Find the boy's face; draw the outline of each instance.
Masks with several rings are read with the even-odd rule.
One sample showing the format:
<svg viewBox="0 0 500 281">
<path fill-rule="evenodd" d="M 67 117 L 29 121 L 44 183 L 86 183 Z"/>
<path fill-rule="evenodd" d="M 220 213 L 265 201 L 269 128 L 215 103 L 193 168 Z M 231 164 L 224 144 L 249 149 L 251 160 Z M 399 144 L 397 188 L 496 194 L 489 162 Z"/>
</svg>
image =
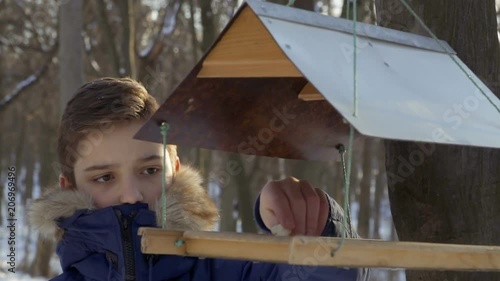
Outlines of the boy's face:
<svg viewBox="0 0 500 281">
<path fill-rule="evenodd" d="M 111 133 L 104 134 L 102 141 L 93 146 L 90 153 L 77 159 L 74 165 L 74 173 L 77 188 L 86 192 L 91 195 L 97 207 L 101 208 L 126 203 L 135 203 L 139 202 L 148 203 L 151 209 L 161 194 L 163 155 L 163 144 L 141 141 L 133 139 L 134 134 L 140 129 L 144 122 L 140 121 L 135 121 L 121 125 L 116 125 Z M 167 184 L 171 181 L 173 170 L 169 155 L 166 152 L 166 168 Z M 69 187 L 67 179 L 60 177 L 60 184 L 62 188 Z M 179 169 L 179 163 L 177 158 L 176 170 Z"/>
</svg>

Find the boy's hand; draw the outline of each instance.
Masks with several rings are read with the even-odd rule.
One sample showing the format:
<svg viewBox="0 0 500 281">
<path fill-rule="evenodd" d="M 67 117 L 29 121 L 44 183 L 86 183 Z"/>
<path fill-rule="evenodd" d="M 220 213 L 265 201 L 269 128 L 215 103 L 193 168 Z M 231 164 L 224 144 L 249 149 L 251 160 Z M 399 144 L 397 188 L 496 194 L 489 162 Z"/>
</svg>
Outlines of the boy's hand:
<svg viewBox="0 0 500 281">
<path fill-rule="evenodd" d="M 320 236 L 326 224 L 329 211 L 329 205 L 326 197 L 321 189 L 312 187 L 307 181 L 300 180 L 290 177 L 283 180 L 270 182 L 265 185 L 260 196 L 260 215 L 266 227 L 270 229 L 274 226 L 280 224 L 285 228 L 291 230 L 291 235 L 307 235 Z"/>
</svg>

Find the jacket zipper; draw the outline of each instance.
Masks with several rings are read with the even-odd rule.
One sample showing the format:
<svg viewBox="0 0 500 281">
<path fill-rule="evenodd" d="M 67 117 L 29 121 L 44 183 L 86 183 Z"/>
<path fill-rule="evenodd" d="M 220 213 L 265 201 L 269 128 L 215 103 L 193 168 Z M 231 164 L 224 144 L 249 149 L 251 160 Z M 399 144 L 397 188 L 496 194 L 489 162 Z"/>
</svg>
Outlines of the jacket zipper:
<svg viewBox="0 0 500 281">
<path fill-rule="evenodd" d="M 125 268 L 125 281 L 136 281 L 135 266 L 135 262 L 133 248 L 131 223 L 136 212 L 132 212 L 129 216 L 123 216 L 122 212 L 117 209 L 117 214 L 120 222 L 122 238 L 124 256 Z"/>
</svg>

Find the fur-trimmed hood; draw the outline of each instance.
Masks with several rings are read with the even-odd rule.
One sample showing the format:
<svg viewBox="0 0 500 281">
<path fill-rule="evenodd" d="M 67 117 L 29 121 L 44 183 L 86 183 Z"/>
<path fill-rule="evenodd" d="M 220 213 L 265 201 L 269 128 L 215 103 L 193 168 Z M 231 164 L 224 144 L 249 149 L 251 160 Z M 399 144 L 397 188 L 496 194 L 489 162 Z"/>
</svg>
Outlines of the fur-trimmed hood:
<svg viewBox="0 0 500 281">
<path fill-rule="evenodd" d="M 167 228 L 179 230 L 204 230 L 209 231 L 213 229 L 219 218 L 217 209 L 205 190 L 202 186 L 202 178 L 198 172 L 188 166 L 183 166 L 174 176 L 170 185 L 168 186 L 166 194 L 167 208 Z M 63 231 L 57 224 L 59 219 L 71 217 L 77 210 L 97 210 L 89 195 L 79 190 L 75 190 L 71 189 L 63 190 L 59 187 L 55 187 L 50 189 L 40 198 L 33 201 L 28 208 L 27 214 L 29 223 L 43 238 L 58 240 L 62 238 Z M 157 202 L 156 206 L 150 206 L 148 207 L 160 215 L 160 197 Z M 157 225 L 161 227 L 161 216 L 156 216 Z"/>
</svg>

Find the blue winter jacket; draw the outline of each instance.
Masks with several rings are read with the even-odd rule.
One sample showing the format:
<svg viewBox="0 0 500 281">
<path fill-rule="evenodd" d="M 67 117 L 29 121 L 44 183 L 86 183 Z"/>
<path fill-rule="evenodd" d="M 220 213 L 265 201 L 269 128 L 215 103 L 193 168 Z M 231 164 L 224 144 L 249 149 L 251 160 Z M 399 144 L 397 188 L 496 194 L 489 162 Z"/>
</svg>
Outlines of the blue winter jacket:
<svg viewBox="0 0 500 281">
<path fill-rule="evenodd" d="M 316 267 L 294 266 L 285 264 L 259 263 L 247 261 L 216 259 L 203 259 L 166 255 L 150 255 L 142 254 L 140 248 L 140 238 L 137 234 L 138 228 L 144 226 L 155 226 L 156 222 L 155 214 L 149 210 L 146 204 L 135 204 L 110 207 L 90 212 L 85 210 L 77 211 L 73 216 L 59 220 L 59 224 L 65 231 L 64 240 L 57 245 L 57 253 L 60 258 L 63 274 L 53 279 L 54 281 L 73 280 L 174 280 L 182 281 L 235 280 L 298 280 L 317 280 L 350 281 L 357 280 L 358 271 L 354 269 L 345 269 L 330 267 Z"/>
</svg>

